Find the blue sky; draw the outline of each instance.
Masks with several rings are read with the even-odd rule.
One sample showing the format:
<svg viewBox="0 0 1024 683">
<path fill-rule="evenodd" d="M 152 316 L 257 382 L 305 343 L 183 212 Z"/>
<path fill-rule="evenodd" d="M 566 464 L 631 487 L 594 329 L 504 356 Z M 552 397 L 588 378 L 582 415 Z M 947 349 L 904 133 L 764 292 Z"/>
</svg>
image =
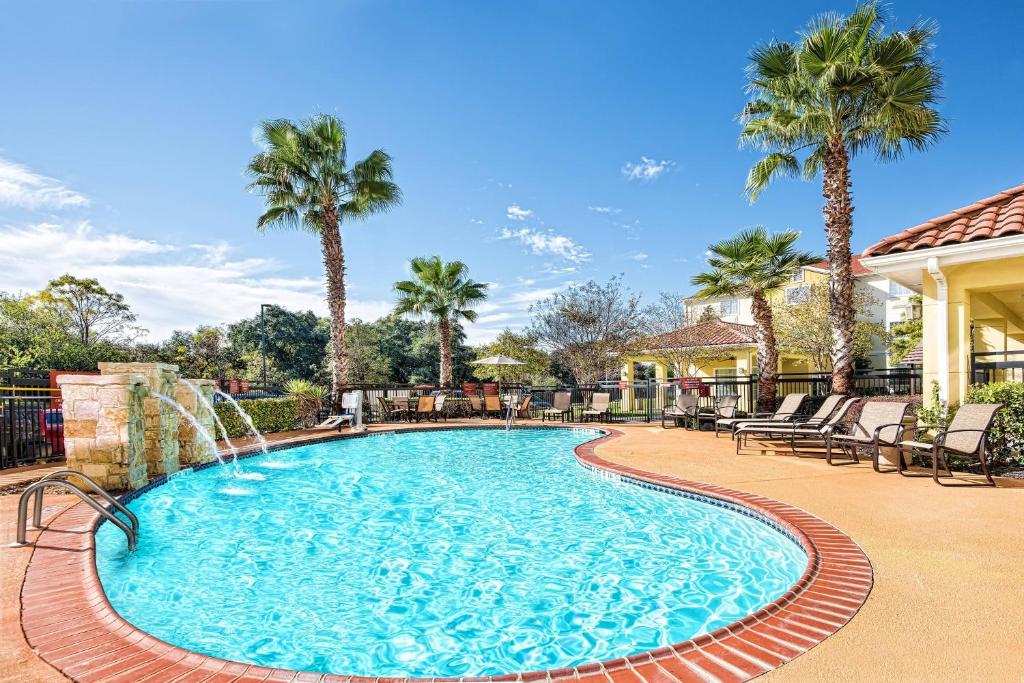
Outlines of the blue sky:
<svg viewBox="0 0 1024 683">
<path fill-rule="evenodd" d="M 529 304 L 569 283 L 622 273 L 627 284 L 653 298 L 659 290 L 687 292 L 708 243 L 752 225 L 802 230 L 806 248 L 823 251 L 820 184 L 790 181 L 774 186 L 751 206 L 741 192 L 754 151 L 738 150 L 736 114 L 744 103 L 743 70 L 750 47 L 774 36 L 787 39 L 812 16 L 826 10 L 850 11 L 852 3 L 817 2 L 757 3 L 426 2 L 272 3 L 215 2 L 62 3 L 5 3 L 0 32 L 0 291 L 32 290 L 64 271 L 93 276 L 126 295 L 154 339 L 202 323 L 224 322 L 254 314 L 263 302 L 324 311 L 319 242 L 304 233 L 255 233 L 260 198 L 246 193 L 242 170 L 255 149 L 251 133 L 261 119 L 335 112 L 345 120 L 354 157 L 380 146 L 390 152 L 405 201 L 397 211 L 344 227 L 352 315 L 372 319 L 387 311 L 410 256 L 435 254 L 468 262 L 474 277 L 495 284 L 470 339 L 487 340 L 505 325 L 523 325 Z M 901 27 L 922 16 L 940 23 L 936 52 L 946 77 L 944 111 L 952 132 L 933 150 L 882 166 L 865 157 L 854 162 L 855 252 L 879 238 L 1022 182 L 1024 63 L 1019 34 L 1024 8 L 1017 3 L 898 2 L 892 8 Z"/>
</svg>

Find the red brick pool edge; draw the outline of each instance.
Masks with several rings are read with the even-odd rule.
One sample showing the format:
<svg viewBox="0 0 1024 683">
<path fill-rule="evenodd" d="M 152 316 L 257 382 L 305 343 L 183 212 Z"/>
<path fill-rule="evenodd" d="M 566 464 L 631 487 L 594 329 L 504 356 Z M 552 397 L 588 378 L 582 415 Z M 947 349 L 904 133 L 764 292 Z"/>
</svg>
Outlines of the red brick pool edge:
<svg viewBox="0 0 1024 683">
<path fill-rule="evenodd" d="M 657 683 L 679 681 L 744 681 L 776 668 L 802 654 L 844 626 L 856 614 L 871 590 L 873 574 L 869 560 L 854 541 L 831 525 L 798 508 L 757 495 L 637 470 L 605 460 L 595 453 L 600 445 L 623 435 L 617 430 L 604 428 L 604 436 L 576 447 L 575 456 L 584 466 L 604 471 L 630 482 L 698 496 L 757 513 L 792 536 L 805 550 L 809 562 L 801 579 L 778 600 L 742 620 L 695 639 L 631 657 L 565 669 L 480 678 L 424 679 L 435 681 L 546 681 L 581 680 L 590 683 Z M 41 658 L 73 680 L 104 683 L 178 681 L 218 683 L 253 683 L 265 681 L 318 681 L 324 683 L 389 683 L 401 680 L 300 672 L 232 662 L 183 650 L 140 631 L 119 616 L 106 599 L 95 568 L 94 531 L 99 521 L 97 513 L 80 503 L 57 517 L 38 537 L 22 588 L 22 625 L 27 641 Z"/>
</svg>

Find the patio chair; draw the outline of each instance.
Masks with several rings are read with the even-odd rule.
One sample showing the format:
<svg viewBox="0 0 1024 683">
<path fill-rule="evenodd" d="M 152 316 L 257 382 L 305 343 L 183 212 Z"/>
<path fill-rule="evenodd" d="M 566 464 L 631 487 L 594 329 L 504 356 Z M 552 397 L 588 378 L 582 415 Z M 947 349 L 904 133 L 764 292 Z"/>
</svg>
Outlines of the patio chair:
<svg viewBox="0 0 1024 683">
<path fill-rule="evenodd" d="M 382 396 L 378 398 L 378 406 L 383 420 L 387 421 L 408 419 L 409 413 L 408 407 L 399 406 L 388 399 Z"/>
<path fill-rule="evenodd" d="M 740 395 L 736 394 L 725 394 L 720 397 L 712 414 L 702 414 L 698 412 L 697 417 L 697 425 L 699 430 L 701 422 L 713 421 L 715 433 L 717 439 L 719 432 L 719 420 L 735 418 L 737 412 Z"/>
<path fill-rule="evenodd" d="M 410 418 L 418 422 L 422 419 L 432 420 L 436 421 L 437 419 L 435 408 L 435 397 L 428 395 L 426 396 L 419 396 L 415 410 L 411 413 Z"/>
<path fill-rule="evenodd" d="M 834 446 L 839 446 L 849 462 L 860 463 L 858 450 L 862 448 L 870 449 L 873 468 L 876 472 L 881 472 L 879 464 L 880 448 L 885 447 L 897 447 L 902 440 L 905 427 L 903 421 L 910 406 L 910 402 L 894 402 L 870 401 L 865 403 L 858 419 L 850 428 L 850 434 L 837 434 L 834 430 L 825 435 L 826 461 L 829 465 L 834 465 L 832 455 Z"/>
<path fill-rule="evenodd" d="M 838 427 L 845 419 L 850 410 L 860 399 L 846 397 L 842 395 L 833 395 L 828 397 L 816 413 L 811 417 L 804 420 L 799 419 L 792 422 L 766 423 L 755 423 L 741 426 L 735 433 L 737 455 L 750 435 L 759 434 L 768 438 L 777 437 L 788 439 L 793 456 L 797 455 L 795 445 L 796 439 L 821 441 L 823 446 L 825 436 Z"/>
<path fill-rule="evenodd" d="M 580 416 L 584 422 L 590 419 L 597 420 L 603 418 L 606 422 L 609 418 L 610 398 L 610 393 L 604 392 L 597 392 L 592 394 L 591 403 L 590 408 L 583 410 Z"/>
<path fill-rule="evenodd" d="M 445 409 L 445 404 L 448 396 L 444 393 L 441 393 L 436 396 L 434 404 L 435 416 L 435 420 L 439 417 L 447 421 L 447 413 Z"/>
<path fill-rule="evenodd" d="M 530 406 L 532 402 L 533 398 L 532 394 L 527 393 L 523 398 L 517 409 L 517 417 L 524 419 L 531 419 Z"/>
<path fill-rule="evenodd" d="M 666 428 L 666 418 L 672 418 L 673 423 L 681 422 L 685 428 L 689 420 L 695 427 L 697 421 L 696 417 L 699 403 L 699 397 L 695 395 L 686 393 L 680 393 L 676 398 L 672 405 L 662 409 L 661 422 L 662 428 Z"/>
<path fill-rule="evenodd" d="M 501 401 L 498 395 L 485 395 L 483 398 L 484 405 L 483 406 L 483 413 L 487 416 L 493 415 L 500 418 L 502 410 Z"/>
<path fill-rule="evenodd" d="M 493 396 L 497 397 L 499 394 L 499 389 L 497 383 L 484 383 L 482 389 L 484 397 Z"/>
<path fill-rule="evenodd" d="M 789 422 L 797 419 L 800 407 L 805 399 L 807 394 L 793 393 L 785 396 L 776 411 L 772 413 L 760 412 L 744 418 L 721 419 L 716 422 L 716 427 L 729 427 L 732 438 L 734 438 L 736 430 L 741 426 L 763 422 Z"/>
<path fill-rule="evenodd" d="M 915 440 L 901 441 L 899 445 L 899 455 L 897 469 L 901 475 L 907 476 L 906 471 L 909 462 L 903 456 L 917 454 L 930 456 L 932 468 L 932 477 L 937 484 L 943 485 L 939 478 L 939 464 L 941 460 L 950 478 L 955 477 L 948 464 L 947 452 L 963 456 L 973 456 L 978 458 L 988 485 L 995 486 L 986 461 L 986 442 L 992 423 L 1003 404 L 965 404 L 960 406 L 949 425 L 945 428 L 923 425 L 915 429 L 915 439 L 926 430 L 938 429 L 932 444 Z"/>
<path fill-rule="evenodd" d="M 476 416 L 483 417 L 484 413 L 483 402 L 480 396 L 475 393 L 469 396 L 470 404 L 470 416 Z"/>
<path fill-rule="evenodd" d="M 559 416 L 564 423 L 567 417 L 571 417 L 571 393 L 566 391 L 555 392 L 553 399 L 552 407 L 547 409 L 542 412 L 542 422 L 549 418 L 553 419 Z"/>
</svg>

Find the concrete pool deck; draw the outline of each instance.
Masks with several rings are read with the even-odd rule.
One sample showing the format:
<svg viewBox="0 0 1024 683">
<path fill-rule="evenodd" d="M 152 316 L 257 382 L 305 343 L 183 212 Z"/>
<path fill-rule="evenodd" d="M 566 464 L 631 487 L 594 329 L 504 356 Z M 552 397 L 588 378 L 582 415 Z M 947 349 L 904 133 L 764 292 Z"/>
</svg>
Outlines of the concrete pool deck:
<svg viewBox="0 0 1024 683">
<path fill-rule="evenodd" d="M 816 647 L 765 676 L 780 680 L 951 680 L 1021 681 L 1024 676 L 1024 632 L 1020 627 L 1024 596 L 1019 581 L 1024 555 L 1024 482 L 999 479 L 1000 487 L 942 488 L 928 480 L 873 473 L 869 464 L 830 467 L 816 458 L 799 459 L 754 447 L 737 456 L 728 437 L 716 439 L 712 434 L 660 429 L 657 425 L 613 425 L 625 435 L 598 446 L 597 454 L 608 461 L 645 471 L 708 483 L 773 498 L 804 509 L 843 530 L 865 550 L 875 569 L 874 588 L 863 607 L 850 623 Z M 6 680 L 62 680 L 61 675 L 33 656 L 18 623 L 20 583 L 30 550 L 4 547 L 0 586 L 3 619 L 0 623 L 0 668 Z M 0 496 L 5 543 L 11 541 L 17 495 Z M 67 498 L 47 497 L 48 507 L 64 504 Z M 300 435 L 275 435 L 274 441 Z"/>
</svg>

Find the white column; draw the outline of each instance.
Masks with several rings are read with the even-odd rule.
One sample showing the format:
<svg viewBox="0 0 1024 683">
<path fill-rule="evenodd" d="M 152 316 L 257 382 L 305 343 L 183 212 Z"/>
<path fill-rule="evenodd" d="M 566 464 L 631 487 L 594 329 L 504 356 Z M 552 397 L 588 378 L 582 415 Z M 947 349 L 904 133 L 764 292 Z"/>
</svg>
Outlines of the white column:
<svg viewBox="0 0 1024 683">
<path fill-rule="evenodd" d="M 936 316 L 935 325 L 937 334 L 938 358 L 938 376 L 940 399 L 947 403 L 949 399 L 949 341 L 948 318 L 948 283 L 939 266 L 938 258 L 933 256 L 928 259 L 927 268 L 930 275 L 936 284 Z"/>
</svg>

